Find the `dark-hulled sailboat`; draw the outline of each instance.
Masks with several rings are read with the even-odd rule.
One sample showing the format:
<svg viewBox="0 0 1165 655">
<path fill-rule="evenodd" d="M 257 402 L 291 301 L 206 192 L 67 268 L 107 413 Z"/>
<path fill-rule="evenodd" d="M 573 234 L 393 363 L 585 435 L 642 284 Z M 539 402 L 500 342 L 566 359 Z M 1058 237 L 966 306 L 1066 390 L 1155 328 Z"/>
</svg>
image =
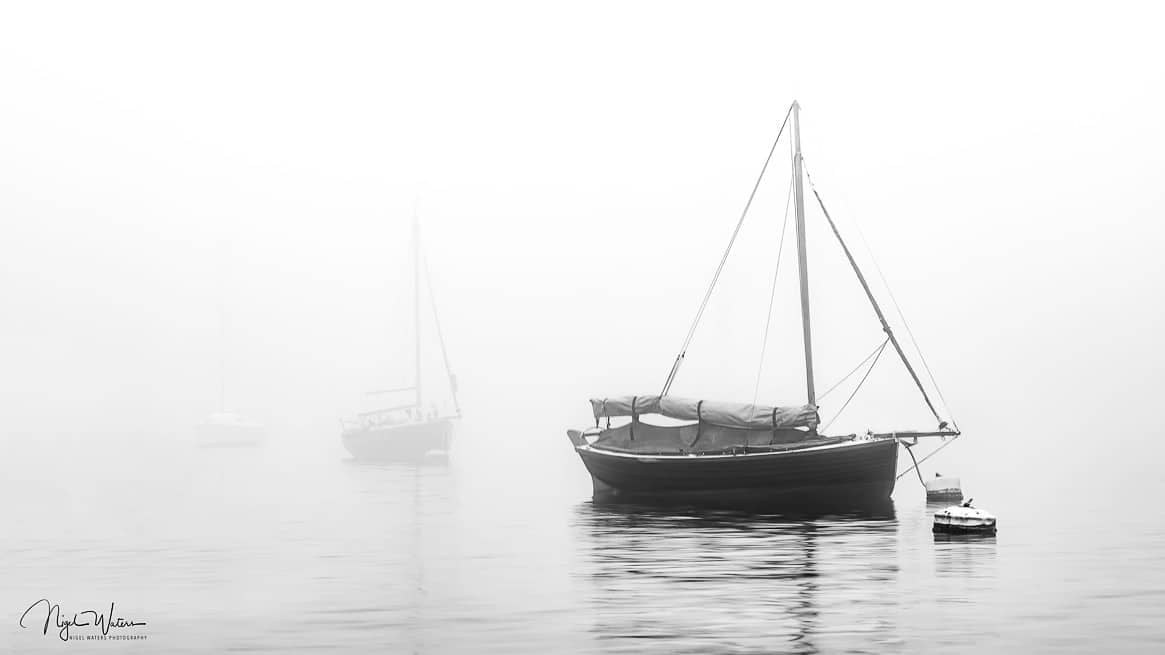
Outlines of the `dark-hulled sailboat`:
<svg viewBox="0 0 1165 655">
<path fill-rule="evenodd" d="M 595 500 L 633 502 L 810 509 L 822 507 L 858 508 L 887 502 L 896 482 L 898 443 L 913 447 L 919 437 L 958 437 L 959 429 L 940 417 L 816 190 L 814 195 L 887 335 L 878 353 L 892 343 L 938 424 L 935 430 L 836 436 L 821 435 L 813 369 L 798 102 L 790 107 L 684 343 L 659 394 L 591 399 L 594 428 L 568 431 L 568 437 L 592 477 Z M 807 398 L 802 406 L 777 406 L 678 398 L 668 395 L 697 326 L 786 126 L 792 121 L 792 184 Z M 640 420 L 646 414 L 690 423 L 668 426 L 651 424 Z M 630 418 L 629 422 L 612 428 L 611 418 Z"/>
<path fill-rule="evenodd" d="M 414 308 L 415 363 L 414 386 L 373 392 L 374 395 L 391 395 L 413 392 L 413 401 L 359 414 L 354 420 L 344 421 L 341 437 L 344 446 L 356 459 L 381 462 L 419 462 L 429 460 L 443 460 L 447 458 L 452 444 L 454 420 L 460 417 L 456 380 L 451 370 L 433 295 L 432 284 L 426 267 L 423 269 L 418 222 L 414 216 L 411 250 L 414 267 Z M 444 413 L 436 404 L 425 405 L 425 398 L 422 394 L 421 283 L 422 270 L 424 271 L 445 372 L 448 380 L 453 409 L 453 414 Z"/>
</svg>

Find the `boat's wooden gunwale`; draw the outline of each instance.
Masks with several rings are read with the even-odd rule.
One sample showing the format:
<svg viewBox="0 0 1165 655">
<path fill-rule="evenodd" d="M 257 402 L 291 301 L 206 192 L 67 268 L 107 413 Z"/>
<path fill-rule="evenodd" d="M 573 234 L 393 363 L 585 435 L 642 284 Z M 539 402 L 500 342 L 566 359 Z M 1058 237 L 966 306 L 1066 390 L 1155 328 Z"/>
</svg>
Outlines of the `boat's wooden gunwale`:
<svg viewBox="0 0 1165 655">
<path fill-rule="evenodd" d="M 881 439 L 856 439 L 799 448 L 787 448 L 779 450 L 760 450 L 761 447 L 749 447 L 750 451 L 757 450 L 757 452 L 744 452 L 717 454 L 686 453 L 682 454 L 675 453 L 667 454 L 637 453 L 618 451 L 590 445 L 575 446 L 575 450 L 594 453 L 606 456 L 621 457 L 640 460 L 647 459 L 687 460 L 698 459 L 728 459 L 785 456 L 801 453 L 819 452 L 825 450 L 848 447 L 860 444 L 871 443 L 894 440 L 889 438 Z"/>
</svg>

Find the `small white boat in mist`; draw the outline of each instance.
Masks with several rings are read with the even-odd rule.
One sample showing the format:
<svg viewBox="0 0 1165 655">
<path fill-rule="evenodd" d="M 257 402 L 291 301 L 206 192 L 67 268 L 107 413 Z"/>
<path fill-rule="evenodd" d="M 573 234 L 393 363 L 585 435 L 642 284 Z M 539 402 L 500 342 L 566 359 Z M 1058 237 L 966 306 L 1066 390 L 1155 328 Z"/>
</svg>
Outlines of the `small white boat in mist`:
<svg viewBox="0 0 1165 655">
<path fill-rule="evenodd" d="M 239 447 L 258 446 L 264 442 L 266 435 L 265 427 L 260 422 L 252 420 L 230 411 L 221 411 L 212 414 L 205 420 L 196 426 L 196 433 L 198 445 L 202 447 Z"/>
<path fill-rule="evenodd" d="M 422 394 L 420 301 L 422 268 L 418 221 L 415 216 L 413 222 L 412 253 L 414 269 L 414 308 L 415 365 L 413 386 L 373 392 L 369 395 L 388 395 L 412 392 L 413 398 L 408 402 L 359 414 L 353 419 L 341 420 L 342 429 L 341 440 L 346 450 L 356 459 L 377 462 L 420 462 L 428 460 L 442 461 L 448 458 L 453 436 L 453 420 L 460 417 L 456 379 L 451 370 L 434 302 L 432 302 L 432 313 L 452 401 L 452 413 L 444 413 L 432 399 L 426 400 Z M 428 284 L 429 298 L 433 301 L 432 285 L 426 270 L 425 279 Z"/>
<path fill-rule="evenodd" d="M 196 442 L 200 447 L 253 447 L 261 445 L 266 437 L 266 430 L 263 424 L 236 411 L 226 410 L 226 400 L 228 345 L 225 302 L 220 302 L 218 310 L 219 328 L 219 382 L 218 409 L 201 422 L 195 426 Z"/>
</svg>

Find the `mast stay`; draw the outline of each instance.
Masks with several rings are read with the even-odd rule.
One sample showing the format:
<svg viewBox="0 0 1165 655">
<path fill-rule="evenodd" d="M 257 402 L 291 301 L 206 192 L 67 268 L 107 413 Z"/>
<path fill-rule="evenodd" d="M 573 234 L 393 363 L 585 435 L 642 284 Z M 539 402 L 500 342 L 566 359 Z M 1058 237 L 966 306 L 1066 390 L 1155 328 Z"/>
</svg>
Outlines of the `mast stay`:
<svg viewBox="0 0 1165 655">
<path fill-rule="evenodd" d="M 766 321 L 760 354 L 758 360 L 757 372 L 753 395 L 752 404 L 756 405 L 761 382 L 772 319 L 773 308 L 776 296 L 777 286 L 788 223 L 793 188 L 792 177 L 790 178 L 780 238 L 778 244 L 776 260 L 771 286 L 769 303 L 766 313 Z"/>
<path fill-rule="evenodd" d="M 457 388 L 456 377 L 452 371 L 443 336 L 432 285 L 432 280 L 428 265 L 428 259 L 424 257 L 422 251 L 423 268 L 433 316 L 445 370 L 449 381 L 452 398 L 457 417 L 462 416 L 457 396 Z"/>
<path fill-rule="evenodd" d="M 931 411 L 941 430 L 946 428 L 947 422 L 942 419 L 928 395 L 921 381 L 903 350 L 898 340 L 887 321 L 864 276 L 823 202 L 822 198 L 810 181 L 811 189 L 833 233 L 837 239 L 845 255 L 864 291 L 889 341 L 894 348 L 921 394 L 927 406 Z"/>
<path fill-rule="evenodd" d="M 777 146 L 796 104 L 794 103 L 787 112 L 780 127 L 755 183 L 752 189 L 708 288 L 662 389 L 659 395 L 663 397 L 667 395 L 678 372 L 699 323 L 741 228 L 774 154 Z"/>
</svg>

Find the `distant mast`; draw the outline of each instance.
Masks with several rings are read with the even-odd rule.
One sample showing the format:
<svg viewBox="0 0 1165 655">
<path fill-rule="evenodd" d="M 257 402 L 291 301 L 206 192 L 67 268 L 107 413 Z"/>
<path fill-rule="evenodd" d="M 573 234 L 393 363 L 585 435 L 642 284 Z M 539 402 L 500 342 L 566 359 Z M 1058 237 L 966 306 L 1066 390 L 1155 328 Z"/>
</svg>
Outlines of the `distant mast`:
<svg viewBox="0 0 1165 655">
<path fill-rule="evenodd" d="M 799 124 L 799 103 L 795 100 L 792 106 L 792 122 L 794 151 L 793 160 L 794 201 L 795 209 L 795 227 L 797 242 L 801 310 L 807 393 L 807 404 L 816 407 L 816 401 L 813 369 L 807 258 L 802 179 L 802 160 Z"/>
<path fill-rule="evenodd" d="M 421 356 L 420 311 L 420 260 L 419 237 L 419 219 L 414 211 L 412 237 L 412 253 L 414 273 L 414 323 L 415 345 L 415 404 L 419 411 L 422 405 Z"/>
<path fill-rule="evenodd" d="M 226 350 L 225 301 L 220 297 L 218 310 L 219 326 L 219 374 L 220 379 L 219 392 L 219 413 L 225 412 L 225 390 L 226 368 Z"/>
</svg>

